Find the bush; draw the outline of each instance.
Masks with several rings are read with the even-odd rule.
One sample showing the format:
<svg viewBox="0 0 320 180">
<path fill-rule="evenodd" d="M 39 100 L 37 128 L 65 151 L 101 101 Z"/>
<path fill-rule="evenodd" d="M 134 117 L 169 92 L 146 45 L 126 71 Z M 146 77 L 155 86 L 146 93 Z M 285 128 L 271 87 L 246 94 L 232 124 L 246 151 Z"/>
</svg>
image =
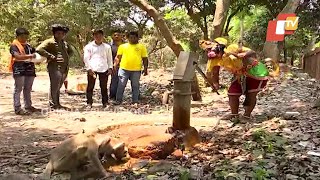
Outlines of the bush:
<svg viewBox="0 0 320 180">
<path fill-rule="evenodd" d="M 9 60 L 10 60 L 10 56 L 9 49 L 8 45 L 0 43 L 0 72 L 7 72 Z"/>
</svg>

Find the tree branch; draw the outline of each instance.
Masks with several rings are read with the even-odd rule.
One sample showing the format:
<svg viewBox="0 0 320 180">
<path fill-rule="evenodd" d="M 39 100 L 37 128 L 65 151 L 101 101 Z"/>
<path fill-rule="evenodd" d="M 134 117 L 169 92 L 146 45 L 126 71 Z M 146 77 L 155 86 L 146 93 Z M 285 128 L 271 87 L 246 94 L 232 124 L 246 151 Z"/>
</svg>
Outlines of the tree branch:
<svg viewBox="0 0 320 180">
<path fill-rule="evenodd" d="M 129 1 L 137 6 L 141 9 L 147 12 L 147 14 L 153 18 L 155 24 L 159 29 L 161 33 L 164 37 L 167 42 L 169 47 L 173 50 L 176 56 L 178 57 L 181 51 L 183 51 L 183 49 L 181 45 L 175 38 L 169 29 L 166 23 L 163 18 L 164 17 L 161 17 L 159 13 L 154 7 L 150 5 L 144 0 L 129 0 Z"/>
<path fill-rule="evenodd" d="M 240 10 L 241 8 L 242 10 L 242 6 L 238 6 L 236 10 L 235 11 L 231 13 L 227 19 L 225 30 L 224 35 L 228 35 L 229 31 L 229 26 L 232 19 Z"/>
</svg>

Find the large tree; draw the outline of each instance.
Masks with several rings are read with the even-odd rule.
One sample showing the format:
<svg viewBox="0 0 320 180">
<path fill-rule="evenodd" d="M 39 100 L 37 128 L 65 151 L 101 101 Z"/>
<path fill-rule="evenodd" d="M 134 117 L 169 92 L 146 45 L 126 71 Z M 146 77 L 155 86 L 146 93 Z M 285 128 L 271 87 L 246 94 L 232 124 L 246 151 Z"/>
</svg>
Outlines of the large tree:
<svg viewBox="0 0 320 180">
<path fill-rule="evenodd" d="M 183 51 L 183 49 L 181 45 L 173 35 L 171 32 L 164 19 L 160 14 L 154 7 L 143 0 L 129 0 L 129 1 L 148 13 L 148 15 L 152 17 L 156 26 L 157 26 L 167 42 L 169 47 L 171 48 L 176 55 L 178 57 L 181 51 Z"/>
<path fill-rule="evenodd" d="M 170 0 L 178 7 L 183 7 L 186 9 L 187 13 L 192 21 L 200 28 L 203 34 L 203 38 L 205 39 L 209 39 L 209 29 L 208 25 L 210 20 L 211 22 L 216 7 L 215 2 L 212 0 Z"/>
<path fill-rule="evenodd" d="M 173 51 L 177 57 L 181 54 L 179 53 L 184 50 L 180 43 L 179 42 L 172 33 L 166 23 L 164 19 L 160 14 L 153 6 L 149 4 L 144 0 L 128 0 L 143 10 L 146 11 L 149 16 L 151 16 L 156 26 L 164 37 L 168 45 Z M 194 78 L 194 82 L 192 84 L 192 91 L 196 93 L 194 94 L 193 95 L 193 100 L 197 101 L 201 100 L 200 88 L 198 82 L 196 75 Z"/>
<path fill-rule="evenodd" d="M 227 20 L 228 11 L 231 3 L 231 0 L 217 0 L 216 3 L 216 7 L 214 17 L 213 26 L 213 30 L 211 34 L 211 39 L 213 39 L 222 35 L 226 20 Z"/>
</svg>

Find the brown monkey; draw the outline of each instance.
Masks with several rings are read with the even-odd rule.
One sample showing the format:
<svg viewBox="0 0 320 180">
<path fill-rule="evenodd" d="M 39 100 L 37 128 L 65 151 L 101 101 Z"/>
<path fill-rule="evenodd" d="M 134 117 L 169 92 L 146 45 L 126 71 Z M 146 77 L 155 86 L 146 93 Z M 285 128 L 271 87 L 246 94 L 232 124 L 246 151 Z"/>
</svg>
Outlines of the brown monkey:
<svg viewBox="0 0 320 180">
<path fill-rule="evenodd" d="M 51 152 L 50 160 L 46 167 L 43 173 L 43 177 L 46 179 L 50 179 L 52 172 L 71 172 L 71 180 L 76 180 L 90 177 L 94 174 L 100 177 L 108 177 L 108 174 L 102 165 L 99 158 L 99 154 L 105 154 L 100 150 L 106 150 L 110 142 L 110 138 L 108 137 L 99 144 L 97 142 L 94 134 L 89 134 L 81 133 L 64 141 L 56 148 Z M 83 166 L 84 168 L 87 164 L 87 170 L 80 170 Z"/>
<path fill-rule="evenodd" d="M 0 158 L 13 158 L 20 159 L 24 161 L 28 161 L 40 159 L 45 157 L 50 156 L 50 160 L 46 167 L 45 171 L 43 173 L 41 178 L 50 179 L 51 174 L 54 172 L 71 172 L 71 179 L 73 180 L 91 177 L 106 177 L 107 174 L 105 170 L 102 166 L 100 160 L 103 158 L 107 159 L 114 155 L 116 160 L 120 160 L 127 155 L 127 151 L 124 143 L 119 143 L 114 146 L 110 144 L 111 139 L 105 135 L 93 133 L 89 134 L 84 132 L 64 141 L 49 154 L 39 156 L 32 158 L 26 158 L 10 155 L 0 155 Z"/>
</svg>

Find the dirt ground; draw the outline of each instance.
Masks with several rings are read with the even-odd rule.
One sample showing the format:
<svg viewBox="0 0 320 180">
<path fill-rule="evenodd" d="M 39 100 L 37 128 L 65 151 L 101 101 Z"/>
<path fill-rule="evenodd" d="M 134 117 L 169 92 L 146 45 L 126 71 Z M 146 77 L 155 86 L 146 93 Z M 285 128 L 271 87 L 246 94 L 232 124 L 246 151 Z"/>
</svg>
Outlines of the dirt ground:
<svg viewBox="0 0 320 180">
<path fill-rule="evenodd" d="M 257 129 L 279 134 L 287 139 L 286 145 L 292 148 L 279 151 L 274 144 L 274 151 L 283 153 L 281 157 L 288 160 L 287 164 L 282 164 L 280 159 L 275 158 L 269 163 L 276 164 L 271 167 L 263 166 L 261 172 L 255 170 L 256 165 L 249 170 L 241 170 L 246 173 L 250 173 L 250 177 L 260 176 L 275 179 L 308 179 L 308 177 L 319 178 L 320 162 L 317 156 L 306 154 L 310 151 L 316 151 L 320 141 L 317 135 L 320 130 L 318 121 L 320 114 L 317 109 L 311 109 L 311 105 L 317 97 L 318 83 L 299 71 L 283 74 L 276 80 L 270 81 L 267 89 L 260 94 L 258 105 L 254 112 L 256 122 L 244 125 L 233 123 L 229 121 L 218 121 L 221 116 L 229 112 L 226 90 L 221 90 L 221 96 L 211 92 L 209 88 L 202 88 L 203 102 L 193 102 L 191 112 L 191 125 L 197 128 L 203 138 L 202 149 L 204 146 L 207 151 L 203 151 L 202 156 L 206 155 L 207 160 L 200 160 L 195 155 L 191 163 L 203 167 L 202 171 L 206 176 L 200 179 L 217 179 L 217 172 L 224 172 L 223 177 L 236 170 L 225 167 L 225 164 L 221 165 L 221 158 L 215 158 L 221 154 L 229 160 L 230 150 L 253 141 L 246 138 L 252 135 Z M 1 89 L 0 96 L 0 155 L 12 155 L 28 158 L 47 153 L 59 143 L 68 137 L 84 130 L 95 129 L 100 126 L 116 124 L 145 124 L 170 126 L 172 121 L 172 104 L 166 105 L 161 105 L 161 97 L 163 92 L 170 87 L 169 81 L 173 75 L 171 70 L 153 70 L 148 77 L 142 77 L 141 91 L 142 95 L 142 102 L 137 108 L 126 104 L 119 106 L 110 106 L 106 109 L 101 108 L 99 87 L 96 82 L 95 101 L 93 110 L 88 111 L 83 108 L 86 103 L 86 99 L 84 95 L 75 96 L 67 95 L 62 87 L 61 104 L 73 108 L 71 112 L 63 111 L 47 112 L 49 80 L 45 72 L 38 73 L 34 83 L 32 95 L 33 103 L 35 107 L 44 109 L 42 113 L 34 114 L 30 116 L 18 116 L 14 114 L 12 104 L 13 78 L 5 74 L 1 74 L 0 85 Z M 22 162 L 17 159 L 0 159 L 0 174 L 18 173 L 27 174 L 39 174 L 44 169 L 47 159 L 41 159 L 34 162 Z M 314 168 L 308 171 L 302 171 L 300 167 L 291 167 L 287 156 L 293 156 L 298 159 L 302 156 L 308 159 L 308 164 Z M 77 73 L 68 77 L 70 87 L 74 86 L 76 82 L 86 81 L 86 75 Z M 181 177 L 183 173 L 180 170 L 178 175 L 156 174 L 154 179 Z M 252 154 L 256 150 L 247 149 L 240 152 L 235 156 L 248 158 L 248 154 Z M 288 120 L 284 118 L 286 112 L 299 112 L 298 116 Z M 122 176 L 130 180 L 133 176 L 137 179 L 147 177 L 140 174 L 132 176 Z M 126 101 L 130 102 L 129 87 L 126 92 Z M 224 75 L 223 83 L 228 85 L 228 75 Z M 192 166 L 184 166 L 192 176 Z M 238 137 L 241 143 L 233 143 Z M 215 162 L 215 166 L 210 166 L 210 162 Z M 85 118 L 85 122 L 80 122 L 81 118 Z M 272 168 L 276 172 L 268 172 Z M 262 159 L 272 159 L 265 156 Z M 196 150 L 190 154 L 200 151 Z M 288 167 L 292 171 L 287 171 Z M 211 148 L 219 148 L 214 150 Z"/>
</svg>

